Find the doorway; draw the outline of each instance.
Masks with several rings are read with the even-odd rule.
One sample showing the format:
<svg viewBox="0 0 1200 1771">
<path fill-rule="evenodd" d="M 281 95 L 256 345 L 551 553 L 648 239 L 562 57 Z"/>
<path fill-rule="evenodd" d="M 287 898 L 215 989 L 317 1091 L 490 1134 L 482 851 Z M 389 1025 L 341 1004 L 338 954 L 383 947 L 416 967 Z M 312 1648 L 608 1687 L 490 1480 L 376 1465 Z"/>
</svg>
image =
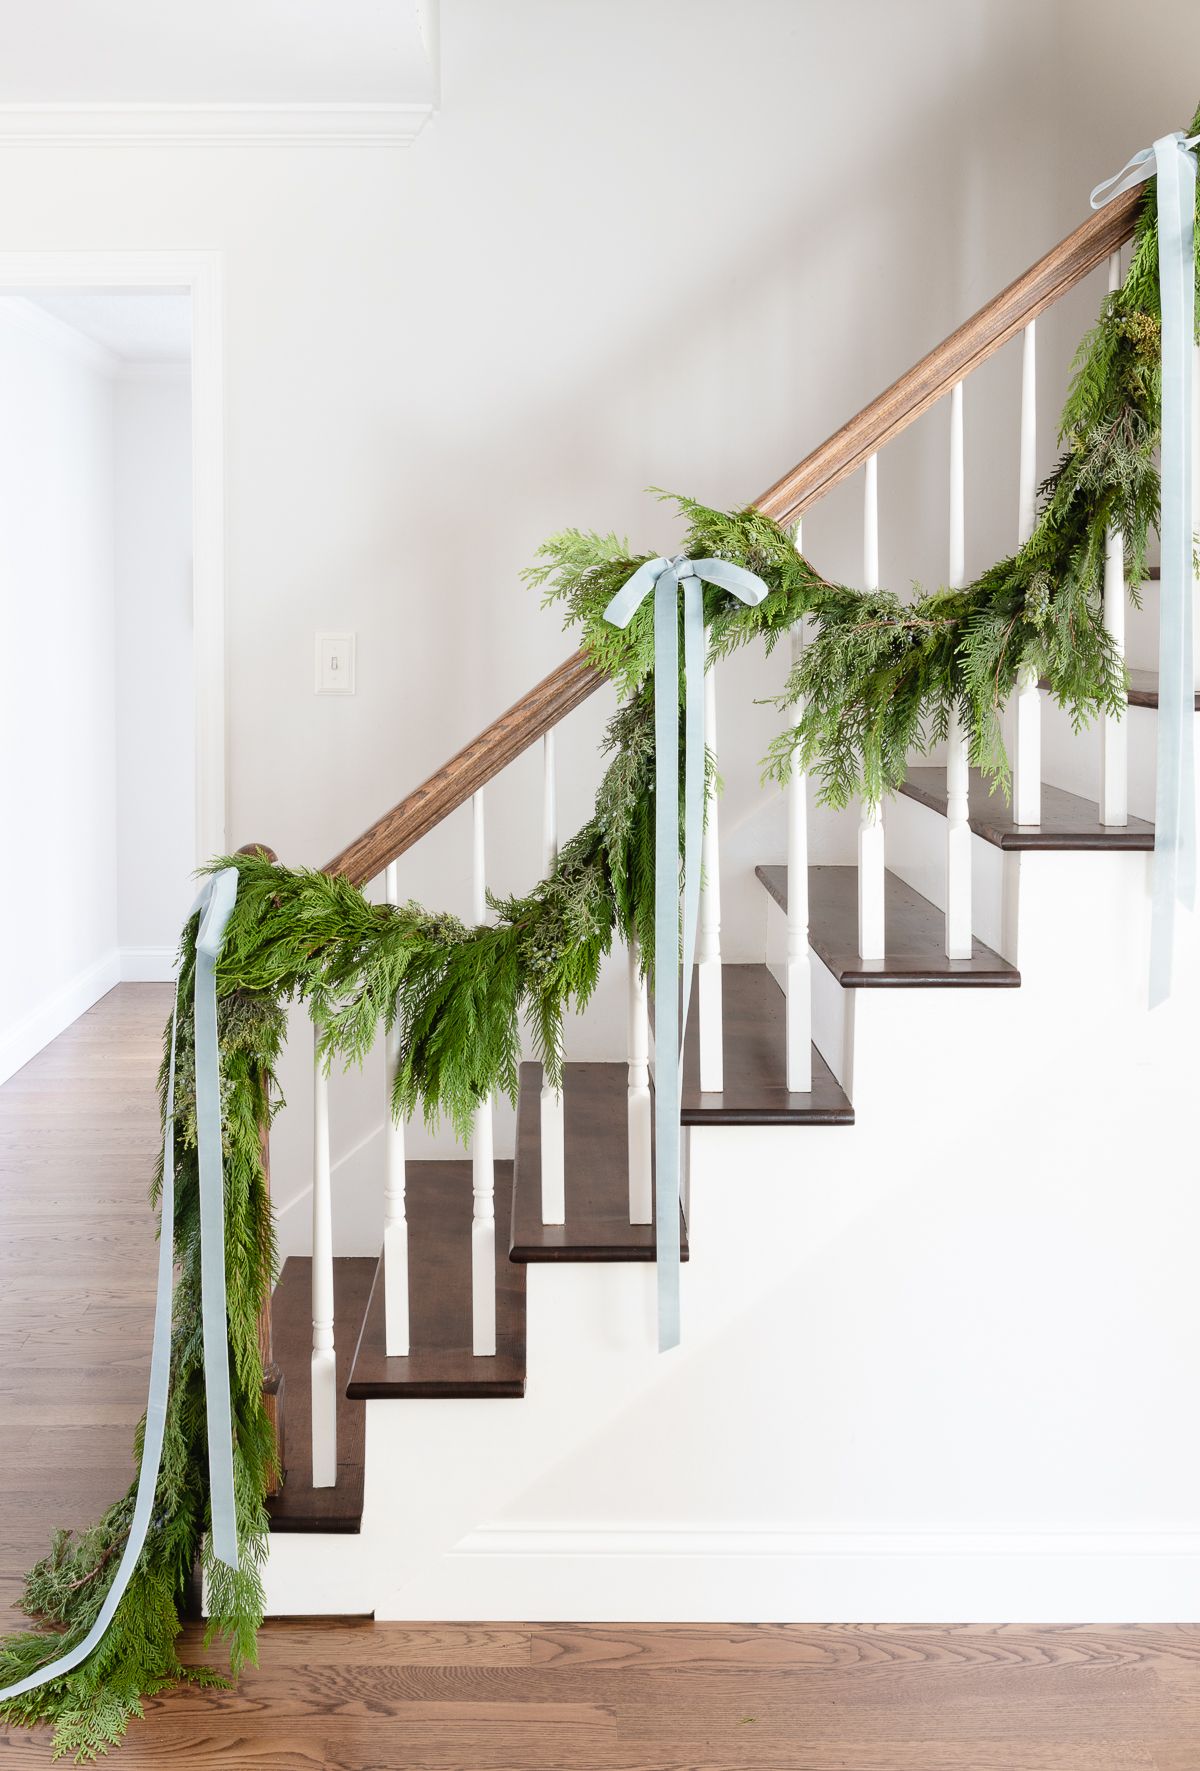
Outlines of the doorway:
<svg viewBox="0 0 1200 1771">
<path fill-rule="evenodd" d="M 127 259 L 89 278 L 87 265 L 72 254 L 68 279 L 57 265 L 0 265 L 0 601 L 11 674 L 0 704 L 0 741 L 6 761 L 0 788 L 0 822 L 8 855 L 0 879 L 0 1081 L 15 1071 L 117 983 L 170 979 L 196 866 L 225 847 L 219 332 L 211 264 L 159 264 L 151 281 L 133 278 Z"/>
</svg>

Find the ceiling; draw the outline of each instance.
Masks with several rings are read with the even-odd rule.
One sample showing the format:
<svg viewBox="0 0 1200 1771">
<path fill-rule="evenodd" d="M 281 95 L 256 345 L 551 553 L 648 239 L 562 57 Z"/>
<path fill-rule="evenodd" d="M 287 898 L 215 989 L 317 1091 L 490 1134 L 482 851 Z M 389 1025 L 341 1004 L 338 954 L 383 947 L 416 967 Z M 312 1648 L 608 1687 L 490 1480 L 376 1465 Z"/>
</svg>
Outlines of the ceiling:
<svg viewBox="0 0 1200 1771">
<path fill-rule="evenodd" d="M 410 103 L 432 98 L 430 61 L 423 46 L 422 27 L 429 31 L 436 0 L 247 0 L 205 0 L 203 5 L 166 4 L 159 0 L 0 0 L 0 104 L 169 104 L 336 105 Z"/>
<path fill-rule="evenodd" d="M 184 364 L 191 355 L 191 297 L 185 290 L 133 291 L 105 289 L 63 292 L 43 290 L 22 290 L 24 299 L 100 347 L 116 359 L 116 368 L 128 364 Z"/>
</svg>

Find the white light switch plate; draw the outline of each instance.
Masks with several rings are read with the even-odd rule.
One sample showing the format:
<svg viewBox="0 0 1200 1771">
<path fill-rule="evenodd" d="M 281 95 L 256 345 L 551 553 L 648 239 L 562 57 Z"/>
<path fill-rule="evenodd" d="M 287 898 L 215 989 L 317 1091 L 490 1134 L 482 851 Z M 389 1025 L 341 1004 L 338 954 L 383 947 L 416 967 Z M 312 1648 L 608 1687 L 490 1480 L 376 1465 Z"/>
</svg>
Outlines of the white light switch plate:
<svg viewBox="0 0 1200 1771">
<path fill-rule="evenodd" d="M 315 688 L 317 693 L 332 694 L 355 694 L 355 635 L 351 633 L 317 633 L 316 638 L 316 665 Z"/>
</svg>

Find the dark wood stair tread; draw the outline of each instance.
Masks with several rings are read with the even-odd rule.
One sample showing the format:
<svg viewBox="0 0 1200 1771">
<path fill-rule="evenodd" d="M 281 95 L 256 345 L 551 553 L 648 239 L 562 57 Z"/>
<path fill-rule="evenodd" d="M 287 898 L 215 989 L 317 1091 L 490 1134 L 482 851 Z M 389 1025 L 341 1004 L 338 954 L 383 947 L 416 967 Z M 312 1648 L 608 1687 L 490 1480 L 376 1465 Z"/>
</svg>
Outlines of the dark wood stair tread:
<svg viewBox="0 0 1200 1771">
<path fill-rule="evenodd" d="M 355 1533 L 361 1529 L 364 1487 L 364 1411 L 345 1396 L 345 1386 L 376 1266 L 374 1258 L 341 1257 L 334 1261 L 335 1344 L 338 1385 L 337 1422 L 338 1467 L 336 1487 L 312 1488 L 311 1435 L 311 1353 L 312 1347 L 311 1258 L 290 1256 L 285 1262 L 273 1296 L 272 1319 L 274 1353 L 285 1379 L 283 1400 L 285 1479 L 281 1493 L 266 1502 L 272 1531 L 295 1533 Z"/>
<path fill-rule="evenodd" d="M 698 974 L 694 986 L 685 1045 L 682 1120 L 686 1126 L 717 1125 L 854 1124 L 854 1109 L 816 1048 L 812 1046 L 812 1091 L 793 1094 L 786 1088 L 786 1032 L 784 995 L 765 964 L 728 964 L 722 967 L 724 1091 L 701 1093 L 699 1083 Z"/>
<path fill-rule="evenodd" d="M 513 1262 L 625 1262 L 655 1260 L 655 1225 L 630 1225 L 628 1215 L 627 1064 L 619 1062 L 575 1062 L 564 1065 L 565 1155 L 565 1225 L 544 1225 L 541 1221 L 540 1095 L 543 1071 L 540 1063 L 522 1063 L 520 1071 L 510 1257 Z M 681 1258 L 689 1259 L 686 1230 L 681 1213 Z"/>
<path fill-rule="evenodd" d="M 971 828 L 980 837 L 1007 851 L 1068 851 L 1153 850 L 1154 825 L 1131 816 L 1126 827 L 1106 827 L 1099 822 L 1097 803 L 1044 782 L 1042 786 L 1042 822 L 1036 826 L 1020 826 L 1014 822 L 1013 809 L 1000 792 L 992 793 L 979 771 L 970 771 L 969 813 Z M 934 766 L 912 769 L 900 792 L 944 816 L 947 803 L 945 771 Z"/>
<path fill-rule="evenodd" d="M 1130 669 L 1128 673 L 1129 681 L 1129 704 L 1135 706 L 1157 709 L 1159 705 L 1159 674 L 1157 670 Z M 1196 689 L 1193 699 L 1194 710 L 1200 713 L 1200 689 Z"/>
<path fill-rule="evenodd" d="M 406 1213 L 409 1233 L 410 1355 L 389 1358 L 386 1353 L 383 1261 L 378 1261 L 346 1392 L 352 1400 L 395 1398 L 518 1398 L 524 1395 L 526 1372 L 526 1284 L 524 1270 L 509 1263 L 506 1232 L 511 1206 L 513 1163 L 499 1160 L 495 1165 L 495 1205 L 497 1232 L 497 1353 L 479 1358 L 472 1353 L 471 1306 L 471 1162 L 464 1160 L 408 1162 L 406 1173 Z"/>
<path fill-rule="evenodd" d="M 809 945 L 844 987 L 1010 987 L 1020 985 L 1020 972 L 976 938 L 971 960 L 949 960 L 944 956 L 945 917 L 935 905 L 889 871 L 885 877 L 885 936 L 888 950 L 882 961 L 863 961 L 858 952 L 857 868 L 849 866 L 814 866 L 809 869 Z M 755 872 L 767 891 L 787 913 L 787 867 L 779 864 L 758 867 Z"/>
<path fill-rule="evenodd" d="M 1159 672 L 1154 669 L 1129 668 L 1127 672 L 1129 683 L 1128 701 L 1131 706 L 1154 709 L 1159 707 Z M 1200 686 L 1194 692 L 1193 702 L 1195 711 L 1200 712 Z M 1040 679 L 1039 688 L 1048 691 L 1049 685 L 1047 679 Z M 1153 568 L 1150 574 L 1151 578 L 1158 579 L 1158 568 Z"/>
</svg>

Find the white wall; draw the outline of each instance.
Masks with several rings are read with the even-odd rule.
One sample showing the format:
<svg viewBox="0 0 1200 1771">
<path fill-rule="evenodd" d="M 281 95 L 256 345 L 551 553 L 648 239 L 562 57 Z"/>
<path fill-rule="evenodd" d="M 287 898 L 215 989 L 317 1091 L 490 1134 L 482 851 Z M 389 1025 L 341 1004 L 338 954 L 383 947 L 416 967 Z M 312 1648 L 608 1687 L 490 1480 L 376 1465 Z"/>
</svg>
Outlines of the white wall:
<svg viewBox="0 0 1200 1771">
<path fill-rule="evenodd" d="M 0 1077 L 9 1074 L 117 981 L 116 751 L 114 674 L 115 618 L 113 551 L 113 386 L 77 335 L 17 301 L 0 303 L 0 596 L 5 644 L 4 680 L 0 698 L 0 842 L 3 846 L 0 959 Z"/>
<path fill-rule="evenodd" d="M 118 936 L 125 979 L 170 977 L 181 925 L 195 890 L 194 703 L 192 672 L 191 481 L 191 401 L 188 369 L 143 365 L 118 379 L 115 392 L 115 509 Z"/>
</svg>

